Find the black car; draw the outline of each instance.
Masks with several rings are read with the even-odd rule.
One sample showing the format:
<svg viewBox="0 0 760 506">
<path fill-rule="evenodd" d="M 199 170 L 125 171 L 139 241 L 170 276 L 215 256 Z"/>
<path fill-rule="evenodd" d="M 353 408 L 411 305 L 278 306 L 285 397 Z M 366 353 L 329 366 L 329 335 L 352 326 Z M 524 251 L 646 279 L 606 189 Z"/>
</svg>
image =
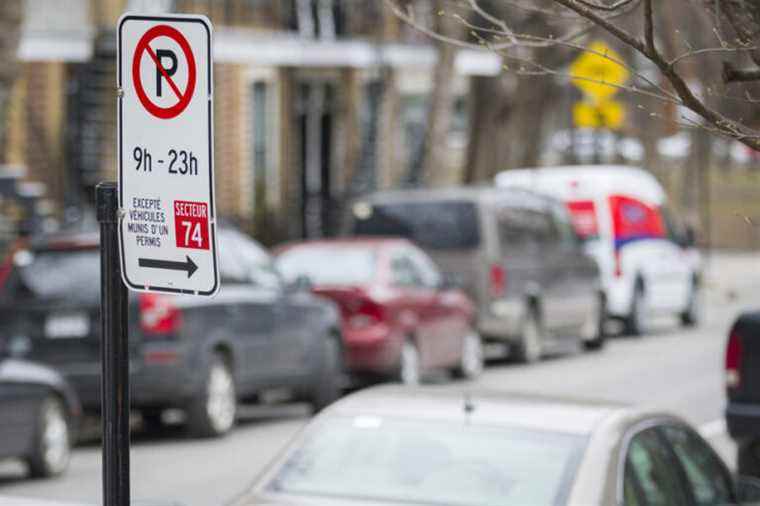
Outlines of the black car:
<svg viewBox="0 0 760 506">
<path fill-rule="evenodd" d="M 737 466 L 739 473 L 760 478 L 760 339 L 760 310 L 742 313 L 737 319 L 730 330 L 725 353 L 726 385 L 728 403 L 726 409 L 726 420 L 729 433 L 738 445 L 738 459 Z"/>
<path fill-rule="evenodd" d="M 217 237 L 222 287 L 214 299 L 154 293 L 130 294 L 129 324 L 131 403 L 149 424 L 159 423 L 166 408 L 184 409 L 191 433 L 200 436 L 219 436 L 232 429 L 238 401 L 256 400 L 264 390 L 287 387 L 296 399 L 310 401 L 318 410 L 338 397 L 342 379 L 340 322 L 336 308 L 330 302 L 284 284 L 269 255 L 256 242 L 234 229 L 221 228 Z M 11 347 L 24 357 L 52 365 L 62 372 L 76 389 L 86 411 L 98 411 L 100 404 L 99 252 L 97 234 L 47 236 L 13 253 L 12 269 L 0 290 L 0 335 L 9 337 Z"/>
<path fill-rule="evenodd" d="M 59 374 L 48 367 L 29 362 L 7 358 L 7 351 L 0 337 L 0 459 L 19 458 L 26 461 L 30 477 L 51 477 L 63 473 L 68 467 L 70 451 L 81 409 L 74 391 Z"/>
</svg>

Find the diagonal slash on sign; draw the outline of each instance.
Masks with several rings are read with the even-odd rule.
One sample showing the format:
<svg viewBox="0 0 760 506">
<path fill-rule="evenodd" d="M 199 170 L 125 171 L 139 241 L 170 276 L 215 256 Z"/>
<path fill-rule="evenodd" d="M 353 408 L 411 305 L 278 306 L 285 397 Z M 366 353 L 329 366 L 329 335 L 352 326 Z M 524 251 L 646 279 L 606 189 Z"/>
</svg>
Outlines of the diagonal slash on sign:
<svg viewBox="0 0 760 506">
<path fill-rule="evenodd" d="M 187 39 L 177 29 L 167 25 L 156 25 L 146 31 L 136 45 L 132 60 L 132 77 L 134 88 L 140 102 L 148 113 L 158 118 L 165 119 L 171 119 L 176 117 L 185 110 L 192 100 L 196 83 L 196 69 L 195 58 Z M 149 45 L 152 40 L 162 36 L 167 37 L 173 40 L 180 46 L 187 62 L 187 84 L 183 94 L 162 65 L 156 53 Z M 141 78 L 140 68 L 143 52 L 147 52 L 158 69 L 160 77 L 164 77 L 179 100 L 175 105 L 168 107 L 162 107 L 152 101 L 145 91 Z"/>
<path fill-rule="evenodd" d="M 161 63 L 157 56 L 151 47 L 147 44 L 146 50 L 154 62 L 164 78 L 167 80 L 171 88 L 174 92 L 180 102 L 182 99 L 182 94 L 172 79 L 168 74 Z"/>
</svg>

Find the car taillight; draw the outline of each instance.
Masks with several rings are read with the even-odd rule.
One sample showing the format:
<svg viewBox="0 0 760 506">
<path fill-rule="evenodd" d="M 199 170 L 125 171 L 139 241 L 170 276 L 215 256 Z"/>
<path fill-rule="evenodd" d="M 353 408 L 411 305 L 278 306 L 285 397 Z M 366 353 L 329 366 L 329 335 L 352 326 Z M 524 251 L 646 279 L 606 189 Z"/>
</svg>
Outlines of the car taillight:
<svg viewBox="0 0 760 506">
<path fill-rule="evenodd" d="M 366 300 L 361 302 L 357 309 L 348 317 L 348 322 L 351 327 L 358 328 L 367 327 L 381 322 L 384 317 L 382 306 L 372 301 Z"/>
<path fill-rule="evenodd" d="M 168 296 L 150 293 L 144 293 L 139 296 L 140 325 L 143 332 L 149 335 L 163 335 L 175 333 L 180 329 L 182 322 L 182 314 L 180 309 L 176 307 L 171 298 Z"/>
<path fill-rule="evenodd" d="M 614 255 L 614 276 L 616 277 L 620 277 L 623 275 L 622 268 L 621 255 L 619 250 L 615 250 Z"/>
<path fill-rule="evenodd" d="M 737 388 L 740 384 L 741 378 L 740 373 L 743 348 L 739 334 L 734 329 L 730 334 L 726 349 L 725 359 L 726 379 L 726 384 L 727 388 L 732 389 Z"/>
<path fill-rule="evenodd" d="M 505 293 L 506 289 L 506 271 L 502 265 L 498 264 L 492 264 L 489 273 L 489 292 L 492 298 L 502 297 Z"/>
<path fill-rule="evenodd" d="M 13 255 L 10 255 L 0 266 L 0 289 L 2 289 L 6 283 L 12 271 L 13 265 L 12 259 Z"/>
</svg>

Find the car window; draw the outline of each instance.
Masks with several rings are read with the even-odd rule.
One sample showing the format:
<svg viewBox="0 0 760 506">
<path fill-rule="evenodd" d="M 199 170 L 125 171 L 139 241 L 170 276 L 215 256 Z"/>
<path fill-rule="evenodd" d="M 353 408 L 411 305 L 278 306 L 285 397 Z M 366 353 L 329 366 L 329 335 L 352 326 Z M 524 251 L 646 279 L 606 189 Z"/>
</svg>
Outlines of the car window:
<svg viewBox="0 0 760 506">
<path fill-rule="evenodd" d="M 385 503 L 466 506 L 549 506 L 565 504 L 587 440 L 584 436 L 539 430 L 471 425 L 359 415 L 355 417 L 333 416 L 312 427 L 264 486 L 269 491 L 297 496 L 323 497 L 329 504 L 331 498 Z"/>
<path fill-rule="evenodd" d="M 426 249 L 444 250 L 459 249 L 471 249 L 479 246 L 480 238 L 478 210 L 474 203 L 462 200 L 442 200 L 426 202 L 405 202 L 382 204 L 374 204 L 366 202 L 360 202 L 354 205 L 354 214 L 353 233 L 357 235 L 396 236 L 407 238 Z"/>
<path fill-rule="evenodd" d="M 624 477 L 623 504 L 626 506 L 639 506 L 643 504 L 640 498 L 641 494 L 632 465 L 626 464 Z"/>
<path fill-rule="evenodd" d="M 421 279 L 422 285 L 428 288 L 438 288 L 441 284 L 441 275 L 438 269 L 430 258 L 421 251 L 414 249 L 410 249 L 407 253 L 416 270 L 419 274 Z"/>
<path fill-rule="evenodd" d="M 676 426 L 667 426 L 662 428 L 663 434 L 672 447 L 673 451 L 684 470 L 690 484 L 694 500 L 694 504 L 698 506 L 708 506 L 725 504 L 733 502 L 732 491 L 732 481 L 723 464 L 711 449 L 699 438 L 688 429 Z"/>
<path fill-rule="evenodd" d="M 244 235 L 234 230 L 224 230 L 219 233 L 220 246 L 218 250 L 219 260 L 222 282 L 235 283 L 252 283 L 259 286 L 275 289 L 281 287 L 281 280 L 268 253 L 256 243 Z"/>
<path fill-rule="evenodd" d="M 559 206 L 555 206 L 552 213 L 553 225 L 560 247 L 566 250 L 571 250 L 577 248 L 580 242 L 570 217 L 566 210 Z"/>
<path fill-rule="evenodd" d="M 497 232 L 500 246 L 505 249 L 523 249 L 536 240 L 535 234 L 531 233 L 531 217 L 529 211 L 519 207 L 505 206 L 496 210 L 496 220 Z"/>
<path fill-rule="evenodd" d="M 397 253 L 391 260 L 392 283 L 397 286 L 408 287 L 419 287 L 423 285 L 421 274 L 418 271 L 414 264 L 406 254 L 401 253 Z"/>
<path fill-rule="evenodd" d="M 373 247 L 365 246 L 354 246 L 314 245 L 316 246 L 297 247 L 286 250 L 277 257 L 277 266 L 287 281 L 293 281 L 299 276 L 307 276 L 315 285 L 358 285 L 371 283 L 376 275 L 377 256 Z"/>
<path fill-rule="evenodd" d="M 23 250 L 16 253 L 14 257 L 13 275 L 7 284 L 0 297 L 10 302 L 22 299 L 50 299 L 75 298 L 79 300 L 97 301 L 100 295 L 100 274 L 99 251 L 95 249 L 38 251 Z"/>
<path fill-rule="evenodd" d="M 635 485 L 629 481 L 634 480 L 640 491 L 644 504 L 652 506 L 685 506 L 689 504 L 685 490 L 685 484 L 681 479 L 678 468 L 673 456 L 656 429 L 652 428 L 643 431 L 635 435 L 629 445 L 626 457 L 626 469 L 623 489 L 631 491 Z M 625 502 L 625 505 L 638 504 Z"/>
<path fill-rule="evenodd" d="M 557 232 L 554 228 L 550 214 L 548 212 L 531 210 L 528 213 L 530 217 L 530 232 L 537 243 L 543 247 L 555 247 L 558 240 Z"/>
</svg>

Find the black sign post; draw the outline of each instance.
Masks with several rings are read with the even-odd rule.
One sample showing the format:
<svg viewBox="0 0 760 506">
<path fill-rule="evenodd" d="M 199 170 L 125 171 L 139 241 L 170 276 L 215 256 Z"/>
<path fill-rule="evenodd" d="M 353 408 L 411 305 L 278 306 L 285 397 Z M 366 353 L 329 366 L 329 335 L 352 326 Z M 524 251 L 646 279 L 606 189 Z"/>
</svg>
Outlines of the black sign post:
<svg viewBox="0 0 760 506">
<path fill-rule="evenodd" d="M 128 301 L 127 290 L 122 280 L 120 269 L 118 237 L 118 195 L 116 182 L 106 182 L 96 185 L 97 216 L 100 226 L 101 273 L 101 387 L 103 459 L 102 469 L 103 497 L 103 506 L 130 506 L 130 455 L 129 414 L 130 408 L 129 387 L 128 320 Z"/>
</svg>

